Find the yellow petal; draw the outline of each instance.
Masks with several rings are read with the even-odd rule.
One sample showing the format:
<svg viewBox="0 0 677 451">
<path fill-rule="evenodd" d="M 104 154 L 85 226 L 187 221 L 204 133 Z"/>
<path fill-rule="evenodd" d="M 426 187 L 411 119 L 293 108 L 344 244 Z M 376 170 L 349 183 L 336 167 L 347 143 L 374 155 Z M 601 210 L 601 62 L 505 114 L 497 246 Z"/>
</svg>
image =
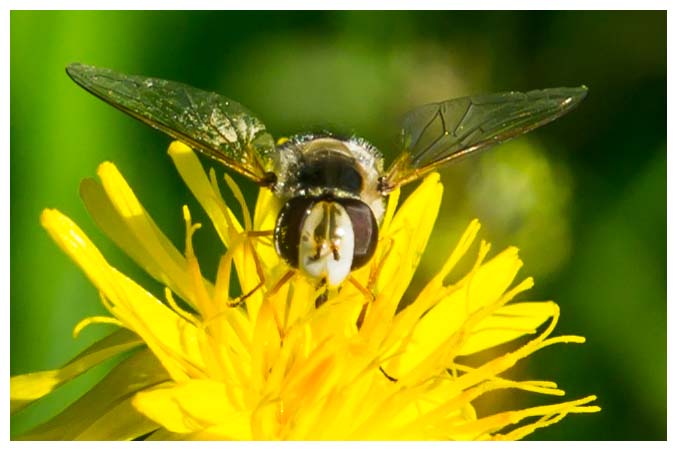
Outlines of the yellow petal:
<svg viewBox="0 0 677 451">
<path fill-rule="evenodd" d="M 159 265 L 159 271 L 167 276 L 162 279 L 168 280 L 167 286 L 172 282 L 179 284 L 183 291 L 187 291 L 185 269 L 186 265 L 184 257 L 158 227 L 142 206 L 125 180 L 114 165 L 110 163 L 102 163 L 97 171 L 107 195 L 116 212 L 124 222 L 125 226 L 134 237 L 144 251 L 145 249 L 143 262 L 146 266 Z M 90 210 L 96 210 L 99 205 L 92 205 Z M 181 218 L 177 210 L 177 219 Z M 122 248 L 127 252 L 132 249 Z"/>
<path fill-rule="evenodd" d="M 539 326 L 552 317 L 556 313 L 551 302 L 523 302 L 504 306 L 495 311 L 492 315 L 479 322 L 472 331 L 460 350 L 458 355 L 467 355 L 499 345 L 528 334 L 534 334 Z"/>
<path fill-rule="evenodd" d="M 175 141 L 170 145 L 169 152 L 182 178 L 211 220 L 224 245 L 232 252 L 232 259 L 236 268 L 242 294 L 250 293 L 260 282 L 256 264 L 251 252 L 252 246 L 249 238 L 243 235 L 243 228 L 231 210 L 224 201 L 219 191 L 213 171 L 211 181 L 205 172 L 197 156 L 189 147 L 179 141 Z M 259 290 L 248 297 L 248 311 L 250 318 L 255 318 L 262 299 L 262 294 Z M 277 257 L 269 244 L 270 249 L 267 255 Z M 264 280 L 267 286 L 273 284 L 275 280 Z M 255 217 L 255 222 L 261 220 L 260 215 Z"/>
<path fill-rule="evenodd" d="M 169 379 L 169 376 L 161 364 L 147 348 L 135 353 L 112 369 L 103 379 L 76 401 L 47 422 L 16 438 L 23 440 L 74 440 L 84 435 L 89 439 L 103 440 L 105 435 L 109 440 L 134 438 L 138 432 L 138 426 L 125 421 L 118 427 L 110 425 L 106 431 L 105 422 L 99 422 L 95 428 L 98 420 L 107 416 L 109 411 L 119 405 L 118 414 L 136 418 L 127 401 L 135 392 L 155 385 Z M 121 434 L 113 437 L 112 433 Z"/>
<path fill-rule="evenodd" d="M 260 188 L 258 194 L 255 208 L 253 230 L 273 230 L 274 228 L 281 205 L 278 197 L 274 195 L 270 189 L 264 188 Z"/>
<path fill-rule="evenodd" d="M 384 335 L 389 328 L 398 305 L 413 276 L 429 238 L 439 209 L 443 189 L 437 173 L 432 173 L 424 179 L 420 185 L 407 199 L 395 214 L 390 225 L 383 232 L 376 259 L 381 250 L 385 255 L 386 247 L 392 247 L 382 265 L 374 290 L 377 297 L 370 310 L 360 331 L 365 337 L 373 335 L 370 339 L 379 342 L 378 336 Z"/>
<path fill-rule="evenodd" d="M 399 358 L 398 372 L 406 373 L 429 357 L 458 333 L 471 313 L 492 303 L 500 301 L 504 292 L 512 281 L 517 271 L 521 265 L 521 261 L 517 258 L 517 249 L 509 248 L 488 262 L 483 264 L 479 268 L 453 287 L 453 291 L 434 306 L 416 324 L 405 351 Z M 459 346 L 456 350 L 456 356 L 460 352 L 461 346 L 469 334 L 474 329 L 474 325 L 463 330 L 464 336 L 457 336 Z M 442 366 L 447 365 L 451 362 L 437 362 Z"/>
<path fill-rule="evenodd" d="M 175 441 L 190 440 L 190 434 L 179 434 L 171 432 L 163 428 L 160 428 L 145 438 L 145 441 Z"/>
<path fill-rule="evenodd" d="M 87 236 L 68 218 L 56 210 L 44 210 L 41 218 L 42 224 L 61 248 L 80 266 L 91 281 L 103 294 L 103 298 L 108 300 L 106 306 L 110 312 L 141 337 L 163 362 L 174 378 L 178 379 L 185 378 L 189 374 L 198 375 L 204 366 L 199 349 L 200 336 L 203 332 L 179 316 L 137 284 L 110 266 Z"/>
<path fill-rule="evenodd" d="M 118 354 L 144 344 L 138 336 L 127 330 L 120 329 L 93 344 L 60 369 L 56 370 L 44 371 L 15 376 L 10 379 L 10 388 L 11 414 L 15 413 L 36 400 L 50 393 L 64 383 L 78 376 L 94 366 Z"/>
<path fill-rule="evenodd" d="M 224 203 L 219 192 L 215 191 L 198 158 L 188 146 L 178 141 L 173 141 L 170 146 L 168 152 L 182 178 L 211 220 L 219 236 L 226 247 L 230 247 L 234 234 L 240 233 L 243 229 L 232 212 Z M 235 225 L 235 230 L 231 229 L 230 225 Z"/>
<path fill-rule="evenodd" d="M 441 200 L 442 187 L 436 174 L 429 175 L 398 210 L 398 191 L 390 197 L 376 252 L 370 263 L 352 274 L 351 282 L 331 291 L 328 301 L 316 309 L 317 284 L 297 274 L 284 283 L 278 283 L 289 268 L 274 251 L 270 235 L 279 210 L 279 201 L 270 191 L 262 190 L 252 219 L 243 204 L 245 231 L 224 201 L 214 169 L 207 175 L 194 152 L 177 141 L 169 149 L 180 173 L 208 214 L 227 248 L 217 268 L 216 289 L 202 278 L 203 271 L 192 248 L 192 232 L 197 229 L 184 206 L 186 226 L 185 256 L 173 247 L 152 222 L 114 166 L 105 163 L 99 171 L 106 191 L 93 181 L 83 182 L 83 195 L 98 222 L 132 257 L 168 287 L 164 304 L 109 264 L 77 226 L 57 211 L 45 211 L 42 224 L 66 252 L 79 264 L 101 293 L 103 304 L 116 318 L 93 318 L 81 322 L 115 321 L 135 331 L 148 346 L 128 360 L 144 357 L 153 362 L 149 368 L 124 362 L 120 386 L 111 386 L 115 377 L 82 398 L 47 425 L 33 431 L 32 437 L 104 439 L 128 439 L 153 431 L 150 439 L 422 439 L 519 438 L 570 413 L 594 411 L 588 400 L 479 417 L 472 404 L 487 392 L 508 389 L 562 396 L 555 383 L 544 381 L 513 381 L 501 376 L 516 362 L 553 343 L 584 341 L 578 336 L 550 337 L 558 318 L 557 304 L 525 302 L 507 305 L 519 293 L 533 286 L 530 277 L 516 285 L 512 283 L 522 263 L 513 247 L 484 262 L 490 246 L 483 242 L 471 272 L 451 286 L 445 279 L 475 240 L 480 224 L 474 220 L 440 271 L 406 309 L 397 311 L 431 233 Z M 507 354 L 473 358 L 473 365 L 458 363 L 456 357 L 486 349 L 537 331 L 538 335 Z M 246 308 L 234 308 L 228 296 L 233 265 L 244 294 L 264 282 L 246 301 Z M 172 292 L 187 297 L 196 309 L 187 311 L 174 299 Z M 228 177 L 225 182 L 242 205 L 244 196 Z M 529 417 L 537 418 L 530 424 L 510 425 Z M 140 372 L 137 380 L 129 374 L 132 368 Z"/>
<path fill-rule="evenodd" d="M 471 273 L 468 277 L 468 291 L 465 304 L 463 308 L 468 312 L 472 312 L 493 302 L 500 298 L 503 293 L 510 287 L 517 273 L 523 264 L 518 255 L 518 249 L 514 247 L 509 247 L 486 263 L 482 265 L 478 271 Z"/>
<path fill-rule="evenodd" d="M 246 440 L 251 436 L 248 416 L 247 412 L 233 409 L 226 393 L 226 389 L 222 383 L 211 380 L 201 380 L 197 379 L 177 384 L 170 383 L 138 393 L 133 400 L 133 405 L 141 412 L 171 432 L 183 434 L 203 431 L 215 426 L 219 426 L 218 430 L 230 438 Z"/>
<path fill-rule="evenodd" d="M 157 429 L 157 424 L 134 408 L 131 399 L 127 398 L 114 405 L 109 407 L 102 416 L 98 418 L 83 431 L 73 439 L 76 440 L 97 441 L 120 440 L 132 440 L 144 435 Z"/>
<path fill-rule="evenodd" d="M 455 435 L 465 440 L 506 439 L 510 440 L 519 439 L 538 428 L 548 424 L 552 424 L 552 420 L 559 421 L 569 413 L 598 412 L 600 407 L 586 405 L 597 399 L 594 395 L 572 401 L 534 407 L 520 410 L 503 412 L 488 416 L 456 426 L 450 425 L 447 432 L 451 436 Z M 530 417 L 537 417 L 536 421 L 531 424 L 520 427 L 505 435 L 498 433 L 503 429 L 516 424 Z"/>
<path fill-rule="evenodd" d="M 184 257 L 161 231 L 143 208 L 122 176 L 111 163 L 103 163 L 99 169 L 99 173 L 108 191 L 114 195 L 109 196 L 100 184 L 92 179 L 86 179 L 81 182 L 80 193 L 88 211 L 98 226 L 126 253 L 150 275 L 179 295 L 188 303 L 192 304 L 192 289 L 189 276 L 186 271 L 186 262 Z M 115 204 L 110 200 L 115 198 Z"/>
<path fill-rule="evenodd" d="M 256 231 L 273 231 L 281 205 L 279 198 L 272 193 L 272 191 L 266 188 L 261 188 L 258 195 L 255 208 L 253 229 Z M 258 238 L 254 240 L 257 252 L 262 263 L 271 271 L 274 266 L 282 263 L 272 244 L 272 233 L 270 237 L 264 238 Z"/>
<path fill-rule="evenodd" d="M 410 336 L 420 318 L 425 314 L 442 299 L 454 291 L 444 287 L 444 279 L 457 263 L 467 252 L 474 241 L 480 228 L 479 221 L 473 220 L 466 229 L 461 238 L 450 254 L 442 269 L 436 274 L 417 296 L 415 300 L 408 305 L 400 312 L 396 316 L 391 329 L 391 338 L 388 344 L 392 347 L 393 343 L 407 344 L 410 339 Z"/>
</svg>

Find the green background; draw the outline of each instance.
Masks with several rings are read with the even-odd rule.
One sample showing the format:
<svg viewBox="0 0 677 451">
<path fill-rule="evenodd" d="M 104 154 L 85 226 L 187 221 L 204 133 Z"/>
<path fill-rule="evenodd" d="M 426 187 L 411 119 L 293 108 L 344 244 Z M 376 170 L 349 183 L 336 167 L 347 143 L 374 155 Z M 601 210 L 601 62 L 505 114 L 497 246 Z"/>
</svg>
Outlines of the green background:
<svg viewBox="0 0 677 451">
<path fill-rule="evenodd" d="M 519 378 L 556 380 L 570 399 L 597 393 L 602 413 L 569 417 L 558 425 L 534 433 L 533 439 L 666 440 L 666 12 L 297 12 L 16 12 L 11 12 L 11 375 L 56 367 L 110 329 L 103 325 L 89 328 L 75 341 L 70 332 L 81 317 L 103 312 L 97 294 L 79 270 L 62 254 L 38 224 L 41 209 L 54 206 L 73 218 L 100 247 L 111 262 L 146 284 L 150 280 L 97 230 L 77 196 L 80 179 L 95 175 L 97 164 L 108 159 L 115 162 L 159 225 L 181 249 L 184 229 L 179 205 L 187 203 L 197 220 L 207 222 L 179 178 L 165 152 L 169 139 L 112 109 L 74 85 L 64 73 L 65 64 L 78 61 L 127 72 L 175 80 L 228 95 L 256 112 L 275 136 L 323 128 L 358 134 L 376 144 L 391 162 L 394 155 L 399 116 L 415 105 L 476 93 L 586 84 L 591 92 L 579 109 L 559 121 L 495 150 L 467 159 L 443 171 L 445 190 L 442 212 L 413 289 L 436 267 L 472 217 L 483 223 L 482 237 L 493 243 L 493 253 L 511 244 L 519 246 L 525 265 L 521 275 L 535 275 L 537 286 L 521 299 L 556 299 L 563 312 L 557 332 L 586 335 L 587 344 L 549 347 L 510 373 Z M 105 366 L 69 385 L 12 420 L 13 433 L 48 417 L 103 374 Z M 208 274 L 215 272 L 214 232 L 207 227 L 196 235 L 196 247 Z M 484 400 L 477 409 L 531 402 L 557 400 L 520 395 L 517 399 L 502 397 Z M 253 185 L 239 179 L 251 200 Z"/>
</svg>

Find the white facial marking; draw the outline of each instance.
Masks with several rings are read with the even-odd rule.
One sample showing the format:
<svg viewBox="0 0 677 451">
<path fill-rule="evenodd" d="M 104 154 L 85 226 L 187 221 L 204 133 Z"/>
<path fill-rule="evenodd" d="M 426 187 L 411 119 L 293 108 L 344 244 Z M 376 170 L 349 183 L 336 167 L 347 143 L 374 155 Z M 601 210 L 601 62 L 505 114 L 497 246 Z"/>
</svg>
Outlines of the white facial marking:
<svg viewBox="0 0 677 451">
<path fill-rule="evenodd" d="M 321 201 L 314 204 L 302 225 L 299 249 L 299 266 L 301 270 L 311 277 L 318 279 L 325 278 L 329 286 L 337 286 L 350 274 L 354 252 L 354 237 L 352 223 L 346 211 L 339 203 L 327 201 Z"/>
</svg>

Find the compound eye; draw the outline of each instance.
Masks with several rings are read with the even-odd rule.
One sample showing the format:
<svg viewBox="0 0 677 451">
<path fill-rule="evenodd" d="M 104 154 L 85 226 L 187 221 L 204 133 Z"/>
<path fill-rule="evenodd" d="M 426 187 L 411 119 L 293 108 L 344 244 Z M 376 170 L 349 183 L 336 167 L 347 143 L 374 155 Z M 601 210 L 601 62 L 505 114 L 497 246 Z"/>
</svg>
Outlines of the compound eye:
<svg viewBox="0 0 677 451">
<path fill-rule="evenodd" d="M 352 228 L 354 236 L 354 251 L 352 265 L 352 269 L 356 269 L 363 266 L 369 262 L 375 251 L 378 240 L 378 224 L 370 207 L 365 203 L 356 199 L 340 199 L 339 201 L 349 216 L 352 224 Z"/>
<path fill-rule="evenodd" d="M 277 219 L 274 237 L 276 251 L 290 266 L 300 269 L 309 276 L 318 279 L 324 278 L 332 286 L 338 286 L 353 270 L 365 265 L 373 257 L 378 241 L 378 224 L 369 206 L 359 199 L 343 198 L 330 200 L 304 197 L 300 196 L 287 201 L 282 208 Z"/>
<path fill-rule="evenodd" d="M 301 232 L 304 221 L 310 212 L 317 199 L 305 197 L 297 197 L 291 199 L 284 204 L 277 218 L 274 234 L 274 241 L 277 253 L 293 268 L 299 268 L 299 243 L 301 239 Z"/>
</svg>

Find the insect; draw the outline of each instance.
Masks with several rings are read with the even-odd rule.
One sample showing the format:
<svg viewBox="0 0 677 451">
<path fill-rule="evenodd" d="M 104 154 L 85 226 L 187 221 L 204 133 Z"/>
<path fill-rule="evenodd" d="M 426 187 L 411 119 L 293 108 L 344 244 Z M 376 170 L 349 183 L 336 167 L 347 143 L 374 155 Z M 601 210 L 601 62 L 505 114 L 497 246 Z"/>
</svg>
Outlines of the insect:
<svg viewBox="0 0 677 451">
<path fill-rule="evenodd" d="M 299 134 L 278 146 L 260 120 L 238 103 L 219 95 L 176 82 L 140 76 L 126 75 L 107 69 L 73 63 L 65 69 L 69 76 L 81 87 L 124 112 L 165 133 L 272 191 L 283 203 L 272 235 L 277 253 L 292 267 L 330 287 L 339 286 L 353 271 L 369 262 L 375 251 L 387 196 L 395 189 L 459 158 L 519 136 L 556 119 L 569 112 L 585 98 L 587 87 L 543 89 L 524 93 L 512 92 L 466 97 L 421 106 L 406 114 L 401 127 L 401 153 L 386 170 L 378 150 L 362 138 L 341 139 L 329 134 Z"/>
</svg>

